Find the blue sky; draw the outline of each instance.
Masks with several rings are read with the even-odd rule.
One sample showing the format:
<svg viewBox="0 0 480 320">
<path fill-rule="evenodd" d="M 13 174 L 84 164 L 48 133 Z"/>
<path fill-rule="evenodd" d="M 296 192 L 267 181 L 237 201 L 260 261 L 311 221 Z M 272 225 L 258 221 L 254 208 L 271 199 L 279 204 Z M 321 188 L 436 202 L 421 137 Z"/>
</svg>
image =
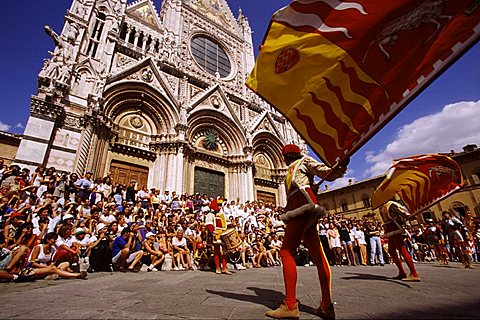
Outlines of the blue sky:
<svg viewBox="0 0 480 320">
<path fill-rule="evenodd" d="M 473 143 L 480 145 L 480 44 L 477 44 L 412 102 L 371 140 L 352 157 L 349 171 L 345 178 L 336 182 L 335 186 L 345 185 L 349 178 L 358 181 L 383 173 L 393 158 L 423 153 L 458 151 L 466 144 Z M 50 0 L 46 1 L 22 0 L 20 1 L 1 1 L 0 38 L 3 44 L 0 54 L 0 130 L 18 133 L 22 133 L 28 117 L 30 95 L 36 94 L 38 73 L 42 66 L 44 59 L 49 57 L 48 50 L 53 50 L 53 43 L 43 30 L 43 26 L 49 24 L 58 34 L 63 26 L 64 16 L 70 5 L 70 0 Z M 288 0 L 227 0 L 235 16 L 240 6 L 248 19 L 253 30 L 254 44 L 257 48 L 262 40 L 272 14 L 281 7 L 288 4 Z M 160 10 L 161 0 L 154 0 L 156 7 Z"/>
</svg>

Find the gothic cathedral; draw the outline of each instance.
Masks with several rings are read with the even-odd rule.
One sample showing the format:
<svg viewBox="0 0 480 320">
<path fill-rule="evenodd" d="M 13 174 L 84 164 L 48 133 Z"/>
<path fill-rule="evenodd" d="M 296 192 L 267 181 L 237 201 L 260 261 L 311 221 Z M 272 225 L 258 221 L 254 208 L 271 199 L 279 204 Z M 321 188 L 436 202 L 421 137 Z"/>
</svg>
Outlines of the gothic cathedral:
<svg viewBox="0 0 480 320">
<path fill-rule="evenodd" d="M 228 199 L 273 201 L 278 205 L 284 205 L 285 192 L 282 182 L 286 170 L 280 151 L 285 142 L 305 145 L 288 122 L 270 106 L 248 90 L 244 84 L 247 76 L 254 66 L 254 53 L 250 25 L 242 12 L 235 18 L 225 0 L 163 0 L 159 14 L 152 0 L 139 0 L 129 4 L 124 0 L 73 0 L 60 33 L 45 25 L 45 32 L 53 41 L 53 49 L 38 76 L 38 93 L 31 98 L 30 116 L 16 156 L 15 163 L 33 170 L 40 165 L 82 175 L 87 170 L 100 177 L 110 174 L 116 182 L 127 183 L 133 178 L 141 185 L 190 194 L 196 192 L 217 196 L 222 195 Z"/>
</svg>

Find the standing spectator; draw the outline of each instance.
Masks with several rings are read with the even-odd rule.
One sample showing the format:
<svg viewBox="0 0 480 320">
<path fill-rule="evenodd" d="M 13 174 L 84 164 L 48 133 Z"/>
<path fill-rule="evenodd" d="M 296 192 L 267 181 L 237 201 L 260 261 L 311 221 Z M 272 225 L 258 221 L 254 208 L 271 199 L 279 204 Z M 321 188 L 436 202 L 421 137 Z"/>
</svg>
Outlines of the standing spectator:
<svg viewBox="0 0 480 320">
<path fill-rule="evenodd" d="M 91 171 L 87 171 L 85 174 L 84 178 L 79 180 L 75 183 L 75 185 L 78 191 L 78 197 L 83 201 L 84 201 L 90 198 L 90 194 L 93 190 L 93 184 L 92 177 L 93 173 Z"/>
<path fill-rule="evenodd" d="M 378 261 L 380 266 L 384 266 L 383 252 L 382 247 L 380 236 L 380 229 L 378 225 L 379 224 L 375 224 L 371 221 L 368 221 L 366 228 L 366 230 L 368 233 L 370 240 L 370 246 L 371 250 L 370 257 L 370 266 L 374 266 L 376 261 L 376 257 L 378 257 Z"/>
<path fill-rule="evenodd" d="M 362 225 L 358 224 L 357 225 L 355 233 L 355 240 L 359 248 L 360 254 L 360 260 L 362 265 L 367 265 L 368 260 L 367 255 L 367 248 L 366 250 L 367 243 L 365 238 L 364 229 Z"/>
<path fill-rule="evenodd" d="M 141 207 L 144 209 L 149 209 L 151 204 L 151 196 L 146 185 L 144 185 L 141 190 L 138 191 L 137 195 L 138 199 L 141 203 Z"/>
<path fill-rule="evenodd" d="M 350 236 L 350 231 L 347 227 L 345 221 L 341 221 L 340 227 L 338 231 L 339 231 L 340 238 L 343 249 L 349 266 L 356 265 L 355 256 L 353 250 L 352 242 Z"/>
<path fill-rule="evenodd" d="M 329 225 L 329 230 L 328 228 L 327 234 L 329 242 L 329 246 L 333 254 L 333 265 L 341 265 L 342 263 L 342 250 L 340 236 L 338 230 L 333 222 L 332 221 Z"/>
<path fill-rule="evenodd" d="M 152 188 L 150 193 L 151 201 L 153 208 L 155 212 L 160 209 L 161 200 L 160 202 L 159 190 L 155 188 Z"/>
<path fill-rule="evenodd" d="M 69 179 L 66 184 L 66 193 L 65 195 L 66 199 L 70 200 L 71 201 L 76 201 L 78 192 L 76 185 L 75 185 L 78 180 L 78 176 L 76 173 L 72 173 L 71 175 L 70 173 Z"/>
<path fill-rule="evenodd" d="M 44 179 L 44 175 L 45 169 L 43 166 L 38 166 L 33 174 L 31 178 L 31 185 L 38 187 L 39 187 L 41 183 Z"/>
<path fill-rule="evenodd" d="M 127 205 L 129 203 L 135 203 L 136 200 L 137 184 L 135 180 L 131 180 L 129 184 L 126 189 L 125 194 L 125 200 L 127 201 Z"/>
<path fill-rule="evenodd" d="M 166 210 L 167 207 L 170 207 L 172 200 L 170 195 L 169 194 L 169 190 L 165 190 L 163 195 L 160 198 L 161 203 L 163 207 L 162 206 L 162 210 Z"/>
</svg>

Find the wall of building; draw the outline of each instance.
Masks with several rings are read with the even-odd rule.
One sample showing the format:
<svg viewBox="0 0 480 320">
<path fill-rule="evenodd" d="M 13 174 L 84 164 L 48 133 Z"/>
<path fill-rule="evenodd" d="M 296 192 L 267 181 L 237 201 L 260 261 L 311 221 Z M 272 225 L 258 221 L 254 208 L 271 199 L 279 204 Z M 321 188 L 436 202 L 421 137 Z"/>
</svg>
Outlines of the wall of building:
<svg viewBox="0 0 480 320">
<path fill-rule="evenodd" d="M 4 161 L 4 163 L 8 165 L 12 163 L 14 160 L 20 143 L 21 137 L 20 135 L 13 134 L 5 132 L 0 132 L 0 148 L 1 152 L 0 156 Z"/>
<path fill-rule="evenodd" d="M 465 180 L 465 184 L 463 188 L 432 207 L 426 209 L 423 213 L 418 215 L 416 222 L 424 222 L 425 218 L 431 217 L 436 220 L 440 220 L 442 211 L 456 212 L 462 214 L 468 209 L 473 215 L 480 218 L 480 149 L 475 146 L 466 146 L 462 152 L 446 154 L 459 163 Z M 386 176 L 380 176 L 374 178 L 356 182 L 341 188 L 321 192 L 318 196 L 319 203 L 325 207 L 329 214 L 335 214 L 344 216 L 361 218 L 373 215 L 380 219 L 379 209 L 373 210 L 369 202 L 373 193 Z M 347 204 L 347 211 L 342 207 L 342 203 Z"/>
</svg>

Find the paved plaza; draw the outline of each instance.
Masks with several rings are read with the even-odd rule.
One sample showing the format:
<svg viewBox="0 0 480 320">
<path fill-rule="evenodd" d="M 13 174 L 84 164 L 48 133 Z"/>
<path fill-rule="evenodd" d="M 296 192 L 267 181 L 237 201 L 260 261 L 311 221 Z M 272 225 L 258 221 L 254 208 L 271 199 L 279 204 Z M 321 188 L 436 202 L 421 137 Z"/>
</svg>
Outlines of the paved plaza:
<svg viewBox="0 0 480 320">
<path fill-rule="evenodd" d="M 65 319 L 134 319 L 262 319 L 266 310 L 279 304 L 283 297 L 282 268 L 277 267 L 265 269 L 251 269 L 237 272 L 231 276 L 199 271 L 143 273 L 98 273 L 89 275 L 89 280 L 44 280 L 31 283 L 16 284 L 12 283 L 0 284 L 0 295 L 2 303 L 2 318 L 42 319 L 46 318 Z M 338 319 L 463 319 L 480 318 L 480 265 L 474 270 L 463 269 L 457 262 L 446 266 L 431 264 L 416 264 L 423 280 L 418 283 L 407 283 L 389 279 L 397 273 L 393 264 L 382 267 L 332 267 L 334 287 L 333 294 Z M 298 297 L 301 302 L 301 319 L 319 319 L 312 314 L 312 308 L 318 306 L 320 297 L 316 269 L 312 267 L 299 267 Z"/>
</svg>

